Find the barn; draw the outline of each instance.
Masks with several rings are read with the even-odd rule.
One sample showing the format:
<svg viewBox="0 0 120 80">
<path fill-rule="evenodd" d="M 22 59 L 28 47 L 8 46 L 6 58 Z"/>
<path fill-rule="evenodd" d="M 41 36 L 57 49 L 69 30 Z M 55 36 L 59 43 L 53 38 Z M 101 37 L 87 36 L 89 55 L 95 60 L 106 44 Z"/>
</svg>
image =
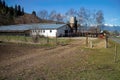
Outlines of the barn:
<svg viewBox="0 0 120 80">
<path fill-rule="evenodd" d="M 69 32 L 70 28 L 65 24 L 50 24 L 42 23 L 38 23 L 36 24 L 26 24 L 12 25 L 4 26 L 0 26 L 0 35 L 18 35 L 33 36 L 39 35 L 42 36 L 49 37 L 64 36 L 68 33 L 66 32 Z"/>
</svg>

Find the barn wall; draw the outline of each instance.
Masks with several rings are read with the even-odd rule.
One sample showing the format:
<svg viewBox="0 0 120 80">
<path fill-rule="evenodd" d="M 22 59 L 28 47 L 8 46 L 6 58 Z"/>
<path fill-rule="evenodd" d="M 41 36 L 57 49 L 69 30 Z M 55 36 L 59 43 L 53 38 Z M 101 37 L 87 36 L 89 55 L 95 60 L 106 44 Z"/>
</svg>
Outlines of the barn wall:
<svg viewBox="0 0 120 80">
<path fill-rule="evenodd" d="M 68 30 L 69 33 L 70 29 L 67 25 L 64 26 L 57 29 L 57 36 L 65 36 L 65 30 Z"/>
<path fill-rule="evenodd" d="M 57 36 L 64 36 L 65 34 L 65 30 L 68 30 L 69 32 L 69 28 L 66 24 L 65 26 L 63 26 L 57 29 L 44 29 L 38 30 L 40 29 L 32 30 L 31 31 L 31 35 L 34 35 L 32 36 L 37 35 L 41 35 L 47 37 L 47 36 L 50 37 L 56 37 L 56 32 L 57 34 Z"/>
<path fill-rule="evenodd" d="M 56 37 L 56 34 L 57 30 L 55 29 L 46 29 L 48 30 L 42 29 L 44 30 L 31 30 L 31 35 L 35 36 L 33 35 L 39 35 L 47 37 L 47 36 L 50 37 Z"/>
<path fill-rule="evenodd" d="M 50 37 L 56 37 L 56 34 L 57 30 L 55 29 L 50 29 L 46 30 L 43 30 L 41 34 L 42 36 L 43 34 L 46 38 L 47 36 Z"/>
</svg>

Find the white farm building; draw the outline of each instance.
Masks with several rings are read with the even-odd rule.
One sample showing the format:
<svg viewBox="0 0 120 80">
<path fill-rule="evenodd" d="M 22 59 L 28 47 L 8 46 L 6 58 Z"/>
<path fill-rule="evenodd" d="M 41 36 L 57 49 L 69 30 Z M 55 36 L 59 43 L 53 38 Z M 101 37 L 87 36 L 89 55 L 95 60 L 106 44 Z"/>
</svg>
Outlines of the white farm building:
<svg viewBox="0 0 120 80">
<path fill-rule="evenodd" d="M 33 36 L 38 35 L 48 37 L 46 36 L 50 37 L 63 36 L 69 32 L 70 28 L 65 24 L 47 24 L 43 23 L 45 24 L 37 23 L 39 24 L 24 24 L 14 25 L 4 26 L 0 26 L 0 35 L 24 35 Z"/>
</svg>

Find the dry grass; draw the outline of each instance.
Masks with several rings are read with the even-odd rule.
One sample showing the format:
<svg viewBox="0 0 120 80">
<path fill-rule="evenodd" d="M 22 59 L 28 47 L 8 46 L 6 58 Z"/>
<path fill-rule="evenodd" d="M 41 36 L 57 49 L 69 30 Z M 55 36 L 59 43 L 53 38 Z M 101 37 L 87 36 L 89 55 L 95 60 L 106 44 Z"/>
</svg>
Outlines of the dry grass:
<svg viewBox="0 0 120 80">
<path fill-rule="evenodd" d="M 67 45 L 61 46 L 57 46 L 54 48 L 49 49 L 47 48 L 34 47 L 29 45 L 30 46 L 11 44 L 6 44 L 1 43 L 0 46 L 0 56 L 0 79 L 3 80 L 119 80 L 120 78 L 120 63 L 114 63 L 114 56 L 113 52 L 114 48 L 113 46 L 109 46 L 111 47 L 107 49 L 99 47 L 91 49 L 92 48 L 85 47 L 84 41 L 86 41 L 83 39 L 76 39 L 78 40 L 73 40 Z M 102 40 L 98 40 L 96 39 L 94 43 L 97 45 L 103 45 L 102 43 L 103 41 Z M 109 44 L 113 45 L 114 41 Z M 120 55 L 117 56 L 120 57 Z"/>
</svg>

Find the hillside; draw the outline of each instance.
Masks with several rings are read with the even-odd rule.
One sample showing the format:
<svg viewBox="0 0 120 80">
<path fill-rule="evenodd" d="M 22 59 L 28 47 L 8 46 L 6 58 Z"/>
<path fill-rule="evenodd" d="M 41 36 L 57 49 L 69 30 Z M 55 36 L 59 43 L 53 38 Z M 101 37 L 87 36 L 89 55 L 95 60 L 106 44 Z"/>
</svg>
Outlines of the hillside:
<svg viewBox="0 0 120 80">
<path fill-rule="evenodd" d="M 5 0 L 0 0 L 0 25 L 8 25 L 15 24 L 14 19 L 14 18 L 21 16 L 25 14 L 24 12 L 24 8 L 19 5 L 15 5 L 13 8 L 13 6 L 9 7 L 6 3 Z M 17 19 L 15 19 L 15 20 L 16 20 Z"/>
<path fill-rule="evenodd" d="M 24 14 L 24 15 L 17 17 L 14 18 L 14 24 L 24 24 L 37 23 L 61 23 L 63 22 L 58 22 L 50 20 L 45 20 L 41 19 L 36 16 L 32 14 Z"/>
<path fill-rule="evenodd" d="M 31 14 L 24 14 L 24 15 L 16 17 L 13 17 L 9 18 L 8 16 L 0 15 L 0 25 L 7 25 L 20 24 L 25 24 L 34 23 L 38 23 L 42 21 L 36 16 Z"/>
<path fill-rule="evenodd" d="M 17 17 L 14 18 L 14 23 L 17 24 L 22 24 L 35 23 L 39 23 L 40 21 L 40 20 L 37 16 L 30 14 L 24 14 L 24 15 Z"/>
<path fill-rule="evenodd" d="M 34 14 L 29 14 L 25 12 L 24 13 L 24 8 L 19 5 L 15 5 L 15 7 L 11 7 L 7 6 L 6 2 L 4 1 L 6 0 L 0 0 L 0 25 L 10 25 L 19 24 L 23 24 L 38 23 L 60 23 L 62 22 L 58 22 L 49 20 L 44 20 L 39 18 Z"/>
<path fill-rule="evenodd" d="M 41 19 L 36 16 L 32 14 L 24 14 L 24 15 L 12 18 L 7 17 L 9 16 L 0 15 L 0 25 L 9 25 L 20 24 L 24 24 L 37 23 L 56 23 L 55 21 L 49 20 L 45 20 Z M 57 23 L 62 23 L 63 22 L 57 22 Z"/>
<path fill-rule="evenodd" d="M 6 16 L 4 16 L 0 14 L 0 25 L 7 25 L 14 24 L 13 19 Z"/>
</svg>

